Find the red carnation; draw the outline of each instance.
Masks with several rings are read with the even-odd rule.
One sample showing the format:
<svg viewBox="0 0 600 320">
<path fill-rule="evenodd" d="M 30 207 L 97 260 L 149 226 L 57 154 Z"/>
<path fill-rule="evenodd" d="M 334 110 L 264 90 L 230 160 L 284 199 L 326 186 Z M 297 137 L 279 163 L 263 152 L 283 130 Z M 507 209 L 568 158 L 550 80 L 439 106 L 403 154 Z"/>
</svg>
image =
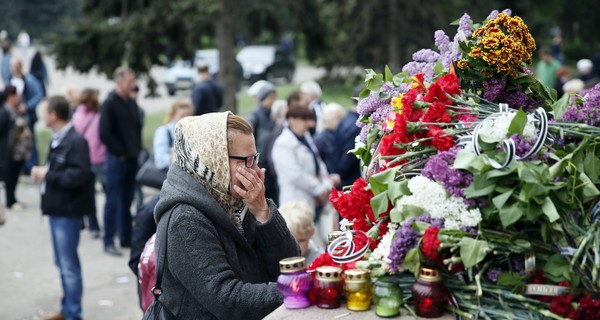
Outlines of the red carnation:
<svg viewBox="0 0 600 320">
<path fill-rule="evenodd" d="M 415 89 L 410 89 L 409 91 L 405 93 L 401 100 L 402 104 L 402 108 L 401 115 L 403 115 L 407 119 L 412 120 L 412 115 L 414 106 L 414 102 L 419 94 L 419 92 Z"/>
<path fill-rule="evenodd" d="M 430 126 L 428 131 L 427 136 L 433 138 L 432 145 L 437 149 L 441 151 L 446 151 L 454 146 L 453 137 L 451 136 L 447 136 L 445 131 L 436 126 Z"/>
<path fill-rule="evenodd" d="M 435 83 L 428 88 L 428 90 L 426 96 L 424 97 L 424 101 L 427 102 L 431 103 L 436 102 L 440 102 L 444 104 L 451 104 L 451 102 L 446 95 L 446 94 L 440 86 Z"/>
<path fill-rule="evenodd" d="M 451 95 L 458 94 L 460 94 L 460 87 L 458 83 L 458 79 L 456 75 L 454 74 L 448 74 L 439 78 L 435 83 L 441 87 L 443 91 Z"/>
<path fill-rule="evenodd" d="M 438 250 L 440 246 L 440 241 L 438 238 L 438 234 L 440 230 L 439 228 L 433 226 L 429 226 L 426 230 L 423 236 L 422 242 L 422 246 L 421 250 L 425 257 L 431 261 L 436 262 L 442 264 L 442 259 L 439 254 Z"/>
<path fill-rule="evenodd" d="M 446 113 L 447 108 L 445 104 L 441 102 L 433 102 L 422 117 L 422 122 L 449 123 L 451 119 L 450 115 Z"/>
<path fill-rule="evenodd" d="M 397 146 L 396 148 L 395 144 L 399 143 L 399 138 L 398 136 L 395 132 L 394 134 L 390 134 L 385 136 L 381 139 L 380 148 L 380 153 L 382 156 L 399 155 L 401 154 L 400 150 Z"/>
<path fill-rule="evenodd" d="M 591 295 L 586 295 L 585 297 L 580 299 L 576 317 L 574 318 L 577 320 L 582 320 L 593 319 L 597 318 L 600 313 L 600 299 L 592 299 Z"/>
<path fill-rule="evenodd" d="M 572 295 L 567 295 L 565 296 L 559 296 L 553 297 L 550 303 L 550 311 L 560 316 L 571 319 L 574 319 L 576 315 L 576 311 L 571 303 L 572 299 Z"/>
</svg>

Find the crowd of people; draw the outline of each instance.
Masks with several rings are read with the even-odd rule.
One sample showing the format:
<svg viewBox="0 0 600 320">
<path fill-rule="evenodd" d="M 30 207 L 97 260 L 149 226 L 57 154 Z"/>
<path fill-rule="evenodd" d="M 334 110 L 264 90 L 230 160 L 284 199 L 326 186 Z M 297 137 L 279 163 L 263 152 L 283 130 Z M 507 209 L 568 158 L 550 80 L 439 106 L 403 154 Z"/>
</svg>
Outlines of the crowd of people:
<svg viewBox="0 0 600 320">
<path fill-rule="evenodd" d="M 113 74 L 114 88 L 101 102 L 99 90 L 92 87 L 65 92 L 61 95 L 46 96 L 47 72 L 41 54 L 36 53 L 30 63 L 30 73 L 24 72 L 21 56 L 14 56 L 9 41 L 3 41 L 2 72 L 4 86 L 0 92 L 0 186 L 6 194 L 6 207 L 17 212 L 30 204 L 15 197 L 20 175 L 26 174 L 40 184 L 41 212 L 48 218 L 55 261 L 61 276 L 63 295 L 60 310 L 45 319 L 80 319 L 82 315 L 83 280 L 77 250 L 82 228 L 87 229 L 92 238 L 102 239 L 104 251 L 108 256 L 122 256 L 124 248 L 131 248 L 129 265 L 140 281 L 139 289 L 140 305 L 145 310 L 153 299 L 150 290 L 156 275 L 156 248 L 166 239 L 157 230 L 168 228 L 168 261 L 162 283 L 166 293 L 162 299 L 181 315 L 191 314 L 217 318 L 231 311 L 222 301 L 245 301 L 238 311 L 240 315 L 250 310 L 257 316 L 264 316 L 281 304 L 281 296 L 273 284 L 278 274 L 278 261 L 286 257 L 304 255 L 309 262 L 322 252 L 326 233 L 337 228 L 338 216 L 327 201 L 329 190 L 360 177 L 360 167 L 357 159 L 348 154 L 358 130 L 354 123 L 358 117 L 355 107 L 348 112 L 338 104 L 321 102 L 321 87 L 315 82 L 305 82 L 285 100 L 277 100 L 277 86 L 267 81 L 258 81 L 247 92 L 256 100 L 256 107 L 245 119 L 227 112 L 219 112 L 223 99 L 222 89 L 203 62 L 197 65 L 198 76 L 189 99 L 176 100 L 166 112 L 164 124 L 155 130 L 151 159 L 157 169 L 168 173 L 160 193 L 143 203 L 132 204 L 139 187 L 140 156 L 143 152 L 141 131 L 144 125 L 144 112 L 137 103 L 136 73 L 127 67 L 118 67 Z M 46 160 L 37 158 L 35 127 L 38 117 L 53 133 Z M 101 216 L 96 211 L 96 192 L 105 192 L 105 201 Z M 197 303 L 182 303 L 182 295 Z M 196 243 L 189 243 L 190 234 L 195 234 Z M 338 132 L 337 127 L 345 127 L 346 132 Z M 221 279 L 213 277 L 224 272 Z M 221 288 L 223 281 L 231 284 Z"/>
<path fill-rule="evenodd" d="M 551 46 L 544 46 L 539 49 L 539 60 L 535 67 L 534 73 L 541 83 L 550 88 L 554 88 L 557 92 L 558 98 L 562 97 L 564 93 L 576 94 L 585 89 L 591 88 L 600 81 L 600 53 L 594 57 L 580 59 L 575 63 L 576 72 L 567 64 L 565 55 L 562 51 L 562 37 L 558 32 L 553 38 Z"/>
</svg>

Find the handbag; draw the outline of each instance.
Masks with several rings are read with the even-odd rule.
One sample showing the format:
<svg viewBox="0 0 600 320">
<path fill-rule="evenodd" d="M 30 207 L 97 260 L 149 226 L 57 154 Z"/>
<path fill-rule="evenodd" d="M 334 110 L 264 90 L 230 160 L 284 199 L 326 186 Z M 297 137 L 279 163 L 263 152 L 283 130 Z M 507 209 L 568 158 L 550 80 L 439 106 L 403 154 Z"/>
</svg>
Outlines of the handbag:
<svg viewBox="0 0 600 320">
<path fill-rule="evenodd" d="M 153 188 L 160 189 L 167 176 L 168 168 L 162 169 L 157 168 L 154 161 L 154 157 L 152 155 L 148 155 L 138 171 L 136 175 L 136 181 L 142 185 L 148 186 Z M 169 146 L 172 147 L 173 141 L 170 133 L 167 128 L 168 142 L 169 140 Z"/>
<path fill-rule="evenodd" d="M 168 241 L 167 233 L 171 217 L 173 210 L 179 205 L 175 205 L 168 214 L 167 224 L 160 234 L 164 241 L 155 253 L 156 257 L 156 280 L 155 285 L 152 289 L 152 293 L 154 297 L 154 300 L 145 313 L 142 320 L 175 320 L 178 318 L 158 299 L 163 292 L 161 285 L 164 266 L 167 261 L 167 239 Z"/>
<path fill-rule="evenodd" d="M 136 181 L 143 185 L 155 188 L 157 189 L 161 189 L 163 182 L 166 180 L 168 169 L 158 169 L 155 164 L 154 159 L 151 155 L 144 163 L 138 171 L 136 175 Z"/>
</svg>

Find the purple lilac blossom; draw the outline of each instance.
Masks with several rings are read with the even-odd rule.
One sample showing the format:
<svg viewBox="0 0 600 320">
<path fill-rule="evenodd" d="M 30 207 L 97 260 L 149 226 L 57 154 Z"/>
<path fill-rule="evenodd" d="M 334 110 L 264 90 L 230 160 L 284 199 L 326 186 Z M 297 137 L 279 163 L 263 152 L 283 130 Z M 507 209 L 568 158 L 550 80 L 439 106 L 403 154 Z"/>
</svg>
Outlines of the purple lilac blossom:
<svg viewBox="0 0 600 320">
<path fill-rule="evenodd" d="M 445 69 L 449 69 L 450 65 L 457 54 L 459 52 L 457 43 L 450 43 L 449 37 L 445 33 L 445 32 L 441 30 L 437 30 L 434 34 L 434 41 L 436 46 L 440 52 L 440 59 Z"/>
<path fill-rule="evenodd" d="M 575 103 L 567 109 L 563 115 L 562 121 L 584 123 L 593 126 L 600 126 L 600 84 L 596 84 L 593 88 L 584 90 L 580 94 L 584 99 L 582 104 Z"/>
<path fill-rule="evenodd" d="M 498 102 L 507 103 L 511 108 L 516 109 L 522 108 L 524 112 L 530 112 L 542 105 L 542 100 L 534 93 L 527 95 L 523 90 L 521 85 L 517 85 L 515 90 L 507 91 L 506 79 L 502 78 L 498 79 L 496 78 L 492 78 L 483 81 L 483 86 L 484 90 L 483 94 L 483 98 L 492 102 Z"/>
<path fill-rule="evenodd" d="M 499 268 L 491 268 L 487 271 L 486 275 L 487 279 L 494 283 L 496 283 L 500 274 L 501 274 L 501 269 Z"/>
<path fill-rule="evenodd" d="M 489 101 L 494 102 L 499 98 L 501 94 L 504 90 L 506 86 L 506 80 L 503 78 L 498 79 L 496 78 L 490 78 L 492 79 L 487 79 L 483 81 L 483 86 L 484 90 L 483 94 L 483 98 Z"/>
<path fill-rule="evenodd" d="M 434 63 L 412 61 L 403 66 L 402 71 L 407 71 L 407 76 L 410 77 L 423 72 L 425 82 L 429 82 L 429 83 L 433 82 L 435 75 L 434 68 L 436 63 Z"/>
<path fill-rule="evenodd" d="M 439 59 L 440 54 L 430 49 L 422 49 L 412 54 L 412 57 L 413 61 L 417 62 L 421 62 L 434 63 Z"/>
<path fill-rule="evenodd" d="M 517 156 L 522 157 L 528 152 L 530 151 L 533 146 L 535 142 L 536 141 L 530 141 L 526 139 L 518 134 L 514 134 L 509 138 L 512 138 L 514 142 L 516 149 L 515 151 Z M 537 158 L 535 154 L 527 158 L 521 160 L 525 161 L 529 161 L 534 160 Z"/>
<path fill-rule="evenodd" d="M 493 10 L 488 16 L 485 20 L 488 20 L 497 18 L 499 14 L 498 10 Z"/>
<path fill-rule="evenodd" d="M 391 261 L 390 266 L 390 270 L 393 272 L 397 272 L 399 268 L 403 263 L 405 256 L 408 251 L 416 246 L 418 242 L 419 234 L 411 228 L 412 224 L 415 220 L 410 219 L 404 223 L 402 227 L 396 231 L 396 234 L 391 246 L 390 251 L 388 258 Z"/>
<path fill-rule="evenodd" d="M 476 236 L 478 235 L 478 229 L 474 227 L 464 227 L 460 229 L 461 231 L 470 233 L 471 235 Z"/>
<path fill-rule="evenodd" d="M 430 179 L 441 183 L 444 187 L 452 196 L 464 198 L 465 191 L 473 181 L 473 176 L 469 172 L 452 168 L 452 164 L 454 161 L 458 152 L 461 148 L 459 147 L 454 147 L 447 151 L 440 152 L 436 155 L 431 157 L 424 167 L 422 173 L 422 175 Z"/>
<path fill-rule="evenodd" d="M 359 114 L 359 120 L 357 120 L 356 125 L 361 128 L 360 139 L 361 141 L 366 142 L 368 131 L 375 126 L 379 124 L 387 118 L 392 109 L 391 102 L 391 98 L 382 100 L 379 95 L 381 93 L 388 93 L 390 97 L 395 97 L 405 92 L 410 88 L 410 84 L 402 84 L 398 87 L 396 87 L 390 82 L 386 82 L 381 87 L 379 91 L 372 91 L 369 96 L 359 101 L 357 111 Z M 371 125 L 361 122 L 360 119 L 366 115 L 370 116 L 370 120 Z"/>
<path fill-rule="evenodd" d="M 461 18 L 460 18 L 459 22 L 459 26 L 457 31 L 463 33 L 465 37 L 469 38 L 472 34 L 471 21 L 471 17 L 466 13 L 465 12 Z"/>
<path fill-rule="evenodd" d="M 524 262 L 522 258 L 515 258 L 514 257 L 513 262 L 514 271 L 519 273 L 521 275 L 525 275 L 525 273 Z"/>
</svg>

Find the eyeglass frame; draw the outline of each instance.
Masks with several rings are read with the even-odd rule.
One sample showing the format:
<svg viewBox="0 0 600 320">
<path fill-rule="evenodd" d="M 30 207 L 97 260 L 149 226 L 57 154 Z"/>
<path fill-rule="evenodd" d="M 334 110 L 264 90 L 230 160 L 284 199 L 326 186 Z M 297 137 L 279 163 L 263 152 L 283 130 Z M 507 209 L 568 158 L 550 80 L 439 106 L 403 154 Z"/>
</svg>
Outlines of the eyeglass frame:
<svg viewBox="0 0 600 320">
<path fill-rule="evenodd" d="M 256 163 L 257 165 L 260 158 L 260 153 L 257 152 L 256 154 L 249 156 L 238 156 L 228 155 L 229 159 L 242 160 L 244 161 L 244 166 L 248 168 L 250 168 Z M 248 165 L 248 160 L 251 159 L 250 161 L 250 165 Z"/>
</svg>

